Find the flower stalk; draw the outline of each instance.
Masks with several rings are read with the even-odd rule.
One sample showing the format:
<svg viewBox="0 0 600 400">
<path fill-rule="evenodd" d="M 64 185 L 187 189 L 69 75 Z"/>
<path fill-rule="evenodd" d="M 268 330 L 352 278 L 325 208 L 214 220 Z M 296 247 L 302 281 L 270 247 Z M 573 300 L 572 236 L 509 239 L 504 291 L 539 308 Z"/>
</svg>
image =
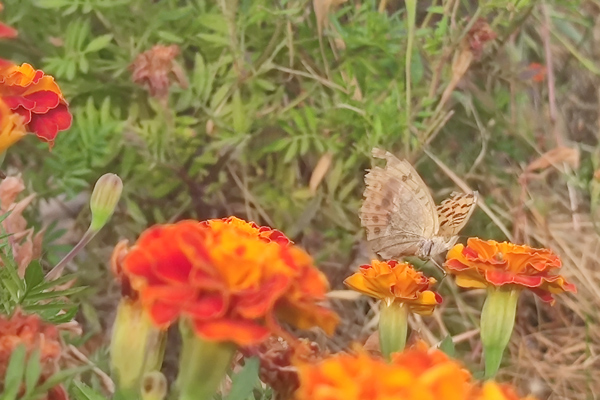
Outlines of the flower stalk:
<svg viewBox="0 0 600 400">
<path fill-rule="evenodd" d="M 392 353 L 402 351 L 406 344 L 408 325 L 408 307 L 401 302 L 390 302 L 382 301 L 380 308 L 379 333 L 381 351 L 385 358 L 389 361 Z"/>
<path fill-rule="evenodd" d="M 494 287 L 492 286 L 488 288 L 488 295 L 483 306 L 480 323 L 481 334 L 481 339 L 483 344 L 485 367 L 485 379 L 493 378 L 497 373 L 501 363 L 504 351 L 510 339 L 514 327 L 517 303 L 520 292 L 517 288 Z"/>
<path fill-rule="evenodd" d="M 182 338 L 182 346 L 180 358 L 179 374 L 177 380 L 180 400 L 211 400 L 216 392 L 220 383 L 227 373 L 237 346 L 230 342 L 216 342 L 204 340 L 196 335 L 188 322 L 182 320 L 179 326 Z"/>
</svg>

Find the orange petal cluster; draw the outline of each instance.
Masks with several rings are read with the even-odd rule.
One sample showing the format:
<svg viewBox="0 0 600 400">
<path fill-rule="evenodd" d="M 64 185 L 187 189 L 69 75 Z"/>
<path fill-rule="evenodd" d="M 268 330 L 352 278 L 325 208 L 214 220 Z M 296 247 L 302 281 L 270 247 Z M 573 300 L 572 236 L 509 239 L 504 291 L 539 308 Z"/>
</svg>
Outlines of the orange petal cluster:
<svg viewBox="0 0 600 400">
<path fill-rule="evenodd" d="M 319 326 L 329 333 L 333 332 L 338 321 L 338 315 L 316 303 L 324 299 L 329 286 L 323 274 L 314 267 L 312 260 L 304 251 L 294 245 L 283 245 L 264 237 L 266 230 L 257 234 L 253 224 L 233 219 L 229 222 L 216 220 L 204 222 L 190 220 L 168 225 L 156 225 L 143 232 L 136 244 L 126 252 L 122 245 L 116 249 L 119 254 L 112 259 L 119 264 L 112 269 L 123 274 L 138 298 L 158 327 L 165 328 L 180 317 L 190 320 L 197 334 L 207 340 L 233 342 L 241 346 L 256 344 L 264 340 L 273 332 L 294 339 L 280 327 L 276 317 L 301 329 Z"/>
<path fill-rule="evenodd" d="M 399 263 L 393 260 L 389 261 L 383 261 L 373 260 L 370 265 L 363 265 L 359 267 L 359 271 L 346 279 L 344 283 L 354 290 L 389 303 L 398 302 L 406 304 L 411 312 L 423 315 L 430 315 L 436 306 L 442 302 L 441 296 L 429 288 L 437 281 L 433 278 L 429 278 L 417 271 L 408 263 Z"/>
<path fill-rule="evenodd" d="M 360 351 L 356 354 L 341 354 L 335 355 L 315 364 L 302 363 L 298 365 L 300 380 L 300 387 L 296 393 L 295 400 L 388 400 L 392 399 L 413 400 L 465 400 L 471 389 L 470 374 L 458 363 L 450 359 L 442 352 L 438 350 L 428 351 L 424 348 L 414 348 L 393 355 L 391 363 L 387 363 L 381 359 L 370 356 L 365 351 Z"/>
<path fill-rule="evenodd" d="M 560 258 L 549 249 L 538 249 L 506 242 L 486 241 L 476 238 L 469 238 L 466 247 L 461 244 L 456 245 L 447 254 L 447 259 L 445 265 L 449 273 L 456 275 L 456 283 L 460 286 L 466 288 L 484 288 L 491 285 L 495 286 L 512 285 L 530 290 L 540 297 L 543 301 L 550 302 L 554 301 L 553 295 L 567 291 L 576 293 L 576 287 L 556 272 L 562 265 Z"/>
<path fill-rule="evenodd" d="M 0 59 L 0 109 L 0 130 L 3 136 L 0 140 L 0 151 L 5 149 L 23 136 L 25 131 L 32 132 L 40 139 L 48 142 L 51 148 L 58 132 L 70 128 L 72 117 L 68 109 L 68 105 L 53 77 L 46 75 L 40 70 L 36 70 L 29 64 L 16 65 L 9 61 Z"/>
<path fill-rule="evenodd" d="M 40 384 L 52 375 L 58 371 L 58 361 L 61 355 L 62 348 L 60 342 L 58 329 L 54 326 L 43 322 L 38 315 L 25 315 L 18 311 L 10 317 L 0 316 L 0 377 L 4 377 L 13 351 L 20 345 L 24 345 L 28 356 L 30 356 L 35 350 L 39 350 L 41 367 Z M 45 399 L 67 399 L 67 395 L 62 386 L 57 386 L 48 391 Z M 3 390 L 3 382 L 0 382 L 0 391 Z"/>
<path fill-rule="evenodd" d="M 535 400 L 534 396 L 528 396 L 525 398 L 520 398 L 512 386 L 505 384 L 499 384 L 493 381 L 487 381 L 482 386 L 474 388 L 468 400 Z"/>
<path fill-rule="evenodd" d="M 288 245 L 294 243 L 280 231 L 267 226 L 260 226 L 253 222 L 249 222 L 233 216 L 220 219 L 213 219 L 200 222 L 214 230 L 227 229 L 228 226 L 232 226 L 241 231 L 243 231 L 249 234 L 257 237 L 268 242 L 275 242 L 281 245 Z"/>
<path fill-rule="evenodd" d="M 296 360 L 295 364 L 298 370 L 300 385 L 293 400 L 390 400 L 394 399 L 411 400 L 515 400 L 521 399 L 511 386 L 490 381 L 481 384 L 473 381 L 471 374 L 458 362 L 450 358 L 440 350 L 430 348 L 423 342 L 418 342 L 412 348 L 393 354 L 391 362 L 387 363 L 381 358 L 369 355 L 361 348 L 354 354 L 339 353 L 320 360 Z M 521 400 L 534 400 L 532 396 Z"/>
<path fill-rule="evenodd" d="M 0 23 L 0 38 L 13 38 L 17 36 L 17 31 L 13 28 L 6 25 L 2 23 Z M 2 11 L 4 7 L 2 3 L 0 3 L 0 11 Z"/>
</svg>

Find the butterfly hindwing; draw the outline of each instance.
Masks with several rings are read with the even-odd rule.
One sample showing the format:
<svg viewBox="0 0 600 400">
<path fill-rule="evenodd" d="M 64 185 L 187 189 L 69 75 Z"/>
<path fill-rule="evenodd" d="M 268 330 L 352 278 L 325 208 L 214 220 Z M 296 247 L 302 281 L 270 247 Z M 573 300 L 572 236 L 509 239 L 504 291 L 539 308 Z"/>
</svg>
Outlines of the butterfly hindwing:
<svg viewBox="0 0 600 400">
<path fill-rule="evenodd" d="M 477 202 L 478 192 L 477 191 L 467 194 L 454 192 L 437 207 L 438 218 L 440 222 L 439 229 L 437 233 L 438 236 L 447 237 L 455 236 L 465 226 L 474 210 Z"/>
</svg>

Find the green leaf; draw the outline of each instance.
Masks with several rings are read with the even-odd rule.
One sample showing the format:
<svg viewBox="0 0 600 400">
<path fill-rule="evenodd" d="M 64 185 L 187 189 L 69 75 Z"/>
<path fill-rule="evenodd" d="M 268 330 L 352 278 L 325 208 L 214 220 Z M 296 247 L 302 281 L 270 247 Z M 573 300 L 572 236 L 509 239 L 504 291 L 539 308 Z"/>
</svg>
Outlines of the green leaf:
<svg viewBox="0 0 600 400">
<path fill-rule="evenodd" d="M 24 397 L 27 397 L 34 389 L 38 383 L 41 375 L 42 369 L 40 358 L 40 349 L 36 348 L 31 354 L 29 358 L 25 372 L 25 383 L 26 393 Z"/>
<path fill-rule="evenodd" d="M 245 360 L 245 365 L 241 371 L 232 377 L 232 386 L 230 392 L 225 398 L 225 400 L 246 400 L 251 394 L 254 388 L 259 381 L 259 377 L 258 377 L 260 362 L 256 356 Z"/>
<path fill-rule="evenodd" d="M 28 266 L 25 272 L 25 281 L 27 288 L 33 288 L 43 282 L 44 276 L 43 270 L 39 260 L 33 260 Z"/>
<path fill-rule="evenodd" d="M 236 133 L 245 133 L 247 129 L 246 114 L 245 115 L 244 105 L 241 98 L 240 90 L 236 89 L 233 94 L 232 103 L 233 109 L 232 117 L 233 115 L 233 128 Z"/>
<path fill-rule="evenodd" d="M 50 389 L 62 383 L 68 379 L 82 373 L 89 371 L 94 367 L 91 366 L 84 366 L 82 367 L 66 369 L 60 371 L 46 379 L 43 384 L 39 385 L 35 390 L 32 395 L 37 396 L 47 393 L 49 389 Z"/>
<path fill-rule="evenodd" d="M 19 391 L 24 375 L 26 363 L 26 348 L 24 344 L 19 344 L 19 346 L 13 350 L 9 362 L 4 379 L 4 392 L 0 398 L 2 400 L 15 400 Z"/>
<path fill-rule="evenodd" d="M 71 1 L 73 0 L 35 0 L 34 5 L 40 8 L 44 8 L 48 9 L 59 8 L 72 4 Z"/>
<path fill-rule="evenodd" d="M 99 36 L 95 38 L 91 41 L 89 42 L 84 51 L 85 53 L 92 52 L 96 52 L 100 50 L 105 48 L 113 39 L 113 35 L 111 34 L 104 34 L 106 35 Z"/>
<path fill-rule="evenodd" d="M 453 341 L 451 336 L 447 335 L 442 341 L 439 347 L 441 351 L 442 351 L 450 357 L 455 357 L 456 353 L 456 349 Z"/>
<path fill-rule="evenodd" d="M 81 382 L 75 381 L 73 383 L 74 388 L 71 391 L 71 392 L 76 400 L 106 400 L 106 398 L 100 393 L 96 391 L 92 388 Z"/>
</svg>

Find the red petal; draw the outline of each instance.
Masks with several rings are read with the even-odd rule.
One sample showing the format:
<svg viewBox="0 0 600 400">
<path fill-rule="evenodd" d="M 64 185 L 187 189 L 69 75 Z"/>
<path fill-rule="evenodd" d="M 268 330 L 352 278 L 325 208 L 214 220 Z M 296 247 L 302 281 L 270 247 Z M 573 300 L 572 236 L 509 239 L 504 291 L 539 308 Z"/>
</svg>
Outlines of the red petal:
<svg viewBox="0 0 600 400">
<path fill-rule="evenodd" d="M 26 97 L 22 96 L 3 96 L 2 99 L 8 107 L 12 110 L 16 110 L 21 107 L 22 107 L 28 110 L 31 110 L 35 108 L 35 101 Z"/>
<path fill-rule="evenodd" d="M 55 108 L 59 105 L 60 101 L 60 96 L 56 93 L 51 91 L 44 90 L 25 95 L 26 99 L 34 101 L 35 106 L 32 111 L 39 114 L 43 114 L 48 112 L 50 110 Z"/>
<path fill-rule="evenodd" d="M 195 300 L 189 305 L 184 305 L 182 311 L 191 318 L 195 320 L 200 319 L 204 320 L 217 318 L 223 316 L 227 307 L 227 303 L 223 295 L 219 293 L 213 294 L 206 294 Z"/>
<path fill-rule="evenodd" d="M 259 343 L 267 339 L 270 335 L 270 331 L 266 328 L 255 323 L 245 320 L 239 320 L 221 319 L 223 320 L 199 321 L 194 321 L 195 332 L 205 339 L 219 341 L 230 341 L 234 342 L 240 346 L 247 346 Z"/>
<path fill-rule="evenodd" d="M 61 103 L 60 105 L 44 114 L 34 114 L 31 121 L 28 126 L 30 131 L 36 134 L 37 137 L 52 144 L 57 134 L 60 131 L 68 129 L 71 125 L 72 117 L 68 110 L 67 106 Z"/>
<path fill-rule="evenodd" d="M 269 281 L 262 284 L 258 290 L 244 292 L 239 294 L 238 299 L 235 304 L 235 309 L 244 317 L 249 319 L 263 317 L 273 306 L 276 300 L 278 299 L 285 293 L 289 286 L 290 280 L 284 276 L 275 276 Z"/>
<path fill-rule="evenodd" d="M 152 319 L 155 323 L 161 327 L 165 327 L 175 321 L 179 315 L 180 307 L 176 305 L 172 305 L 161 303 L 157 303 L 150 307 L 150 315 Z M 132 335 L 136 334 L 132 331 Z"/>
<path fill-rule="evenodd" d="M 13 38 L 17 36 L 17 30 L 8 26 L 4 24 L 0 23 L 0 38 Z"/>
<path fill-rule="evenodd" d="M 449 268 L 457 271 L 461 271 L 469 269 L 469 266 L 466 265 L 457 260 L 453 259 L 451 259 L 446 261 L 445 265 Z"/>
<path fill-rule="evenodd" d="M 536 287 L 540 286 L 542 282 L 542 278 L 539 276 L 534 276 L 516 275 L 510 272 L 505 271 L 496 269 L 497 270 L 489 270 L 485 272 L 485 277 L 487 281 L 497 286 L 501 285 L 506 284 L 514 283 L 529 287 Z"/>
</svg>

